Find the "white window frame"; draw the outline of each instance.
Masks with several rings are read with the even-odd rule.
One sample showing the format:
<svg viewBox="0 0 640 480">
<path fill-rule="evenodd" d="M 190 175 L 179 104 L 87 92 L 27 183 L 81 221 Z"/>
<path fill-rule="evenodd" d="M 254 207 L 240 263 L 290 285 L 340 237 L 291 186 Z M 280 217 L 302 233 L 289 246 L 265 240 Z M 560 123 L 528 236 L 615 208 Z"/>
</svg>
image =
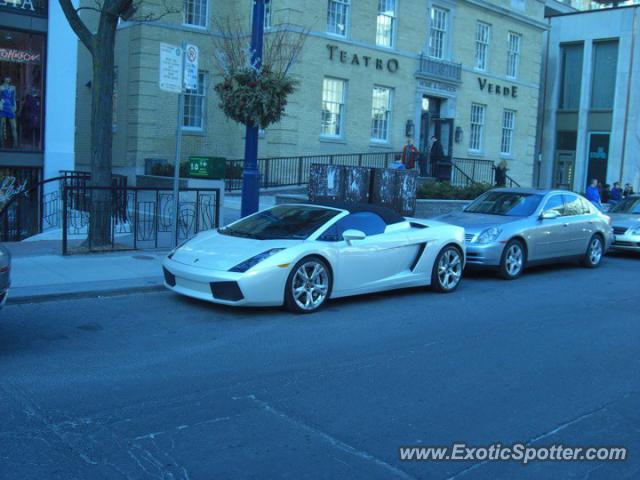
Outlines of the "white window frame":
<svg viewBox="0 0 640 480">
<path fill-rule="evenodd" d="M 371 141 L 378 143 L 389 143 L 389 133 L 391 129 L 391 123 L 393 108 L 393 90 L 392 88 L 380 85 L 374 85 L 372 95 L 371 127 Z M 388 101 L 386 106 L 382 109 L 377 109 L 374 103 L 376 90 L 384 91 L 388 92 Z M 382 111 L 384 108 L 384 116 L 383 120 L 377 120 L 375 115 L 378 110 Z"/>
<path fill-rule="evenodd" d="M 514 79 L 518 78 L 522 39 L 522 35 L 518 33 L 510 31 L 507 38 L 507 62 L 506 77 Z"/>
<path fill-rule="evenodd" d="M 448 49 L 449 23 L 450 11 L 444 8 L 437 6 L 432 6 L 430 11 L 429 22 L 429 32 L 428 55 L 433 58 L 442 60 L 446 58 Z"/>
<path fill-rule="evenodd" d="M 328 0 L 327 5 L 327 34 L 334 35 L 340 37 L 347 38 L 349 33 L 350 22 L 350 18 L 351 0 Z M 341 6 L 344 8 L 344 30 L 342 33 L 338 32 L 338 23 L 332 26 L 330 23 L 332 7 L 335 6 L 336 10 Z M 338 17 L 334 17 L 334 19 Z"/>
<path fill-rule="evenodd" d="M 203 132 L 206 127 L 207 90 L 208 80 L 208 72 L 200 70 L 198 72 L 198 90 L 185 90 L 184 97 L 182 120 L 181 129 L 186 132 Z M 199 125 L 193 125 L 190 120 L 188 126 L 186 123 L 187 111 L 194 106 L 196 101 L 201 103 L 200 110 Z M 189 115 L 190 118 L 198 118 L 191 115 Z"/>
<path fill-rule="evenodd" d="M 513 152 L 513 142 L 516 117 L 516 110 L 505 109 L 503 110 L 502 123 L 501 148 L 500 153 L 504 156 L 511 156 Z"/>
<path fill-rule="evenodd" d="M 183 25 L 188 26 L 194 28 L 207 29 L 209 25 L 209 0 L 183 0 Z M 204 19 L 204 23 L 191 23 L 187 20 L 189 15 L 195 16 L 196 4 L 200 10 L 199 15 Z M 202 8 L 205 8 L 203 13 Z"/>
<path fill-rule="evenodd" d="M 486 116 L 486 105 L 474 103 L 471 106 L 470 124 L 469 147 L 469 151 L 479 153 L 483 151 L 483 145 L 484 127 Z"/>
<path fill-rule="evenodd" d="M 378 0 L 378 12 L 376 22 L 376 45 L 387 48 L 395 48 L 397 21 L 397 4 L 398 0 Z M 387 37 L 384 21 L 389 21 L 390 27 Z"/>
<path fill-rule="evenodd" d="M 347 94 L 347 88 L 348 84 L 347 80 L 335 77 L 325 76 L 322 82 L 322 97 L 321 116 L 324 111 L 324 103 L 328 102 L 339 105 L 338 112 L 339 118 L 336 124 L 338 132 L 336 133 L 328 133 L 324 131 L 324 127 L 322 117 L 321 118 L 321 137 L 326 138 L 340 139 L 344 138 L 344 129 Z M 341 82 L 342 86 L 342 97 L 341 101 L 336 102 L 332 100 L 325 100 L 325 81 Z"/>
<path fill-rule="evenodd" d="M 475 47 L 475 64 L 474 68 L 479 71 L 486 71 L 487 69 L 489 58 L 489 52 L 491 33 L 491 25 L 485 22 L 479 21 L 476 24 Z"/>
</svg>

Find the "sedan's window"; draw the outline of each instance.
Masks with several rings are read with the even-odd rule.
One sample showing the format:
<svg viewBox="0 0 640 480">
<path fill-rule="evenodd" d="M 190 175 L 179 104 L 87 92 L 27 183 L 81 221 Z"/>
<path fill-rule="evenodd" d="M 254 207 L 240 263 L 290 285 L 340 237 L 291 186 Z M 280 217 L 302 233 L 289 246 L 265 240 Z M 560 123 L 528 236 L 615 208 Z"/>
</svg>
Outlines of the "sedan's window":
<svg viewBox="0 0 640 480">
<path fill-rule="evenodd" d="M 540 203 L 542 196 L 538 194 L 532 194 L 515 192 L 495 191 L 488 191 L 463 210 L 468 213 L 479 213 L 506 216 L 510 216 L 525 217 L 531 215 L 537 208 Z"/>
<path fill-rule="evenodd" d="M 280 205 L 245 218 L 227 227 L 218 230 L 221 234 L 245 238 L 251 238 L 263 240 L 270 239 L 305 239 L 324 225 L 331 219 L 340 213 L 340 210 L 328 209 L 319 207 L 299 205 Z"/>
<path fill-rule="evenodd" d="M 592 214 L 593 212 L 592 204 L 588 200 L 583 197 L 579 197 L 580 200 L 582 204 L 585 214 Z"/>
<path fill-rule="evenodd" d="M 616 213 L 625 213 L 640 214 L 640 197 L 632 197 L 623 200 L 612 208 L 609 212 Z"/>
<path fill-rule="evenodd" d="M 586 212 L 584 206 L 577 195 L 566 194 L 568 195 L 564 195 L 565 199 L 565 215 L 568 216 L 587 214 L 591 211 L 587 210 Z"/>
<path fill-rule="evenodd" d="M 338 241 L 342 240 L 342 235 L 346 230 L 353 229 L 361 231 L 369 236 L 385 233 L 386 225 L 380 216 L 372 212 L 359 212 L 348 215 L 337 222 L 318 238 L 321 241 Z"/>
<path fill-rule="evenodd" d="M 562 195 L 554 195 L 548 200 L 544 207 L 543 212 L 555 211 L 561 216 L 565 216 L 565 207 L 563 197 Z"/>
</svg>

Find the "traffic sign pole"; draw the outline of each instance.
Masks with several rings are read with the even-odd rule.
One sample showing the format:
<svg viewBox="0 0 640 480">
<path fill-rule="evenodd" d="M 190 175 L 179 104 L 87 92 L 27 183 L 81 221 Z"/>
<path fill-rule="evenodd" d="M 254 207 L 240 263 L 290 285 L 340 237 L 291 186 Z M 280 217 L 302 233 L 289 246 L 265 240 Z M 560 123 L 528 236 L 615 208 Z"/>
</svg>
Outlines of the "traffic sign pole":
<svg viewBox="0 0 640 480">
<path fill-rule="evenodd" d="M 182 121 L 184 106 L 184 81 L 185 59 L 185 42 L 182 42 L 181 49 L 181 71 L 180 89 L 178 96 L 178 104 L 176 130 L 176 141 L 174 167 L 173 190 L 174 217 L 173 246 L 177 246 L 178 242 L 179 225 L 179 191 L 180 169 L 181 146 L 182 140 Z"/>
</svg>

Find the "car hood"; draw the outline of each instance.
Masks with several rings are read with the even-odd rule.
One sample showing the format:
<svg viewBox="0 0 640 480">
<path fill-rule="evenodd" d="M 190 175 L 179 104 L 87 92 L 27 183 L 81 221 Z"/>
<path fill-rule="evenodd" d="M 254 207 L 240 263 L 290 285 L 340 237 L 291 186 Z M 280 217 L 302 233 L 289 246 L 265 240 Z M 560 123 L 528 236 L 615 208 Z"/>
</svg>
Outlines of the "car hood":
<svg viewBox="0 0 640 480">
<path fill-rule="evenodd" d="M 208 231 L 199 234 L 179 248 L 173 255 L 172 260 L 190 266 L 209 269 L 226 271 L 244 261 L 273 248 L 286 248 L 303 242 L 303 240 L 264 240 L 250 239 L 220 234 L 216 231 Z"/>
<path fill-rule="evenodd" d="M 435 220 L 459 226 L 464 227 L 466 233 L 479 233 L 488 228 L 502 225 L 522 220 L 522 217 L 512 217 L 496 215 L 473 213 L 468 213 L 463 211 L 459 211 L 443 215 L 435 218 Z"/>
<path fill-rule="evenodd" d="M 607 212 L 606 215 L 610 217 L 612 222 L 612 226 L 617 227 L 624 227 L 628 228 L 635 227 L 640 227 L 640 214 L 633 214 L 615 213 Z"/>
</svg>

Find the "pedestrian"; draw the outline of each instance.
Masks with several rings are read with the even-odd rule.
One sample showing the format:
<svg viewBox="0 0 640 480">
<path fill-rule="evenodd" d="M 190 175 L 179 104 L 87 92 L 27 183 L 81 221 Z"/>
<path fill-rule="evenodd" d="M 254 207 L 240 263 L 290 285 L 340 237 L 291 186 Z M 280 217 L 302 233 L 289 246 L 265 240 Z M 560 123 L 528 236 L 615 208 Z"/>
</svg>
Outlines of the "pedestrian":
<svg viewBox="0 0 640 480">
<path fill-rule="evenodd" d="M 413 139 L 411 137 L 407 137 L 407 142 L 403 149 L 402 156 L 402 161 L 405 167 L 406 168 L 411 169 L 415 168 L 415 161 L 418 151 L 413 143 Z"/>
<path fill-rule="evenodd" d="M 623 197 L 626 198 L 634 194 L 634 192 L 632 186 L 628 183 L 626 183 L 624 189 L 623 193 Z"/>
<path fill-rule="evenodd" d="M 611 189 L 610 184 L 605 184 L 601 191 L 601 202 L 604 204 L 609 203 L 611 193 Z"/>
<path fill-rule="evenodd" d="M 497 187 L 506 187 L 506 173 L 508 169 L 506 160 L 502 160 L 495 169 L 495 183 Z"/>
<path fill-rule="evenodd" d="M 592 179 L 591 183 L 587 189 L 585 194 L 586 198 L 594 204 L 598 209 L 602 210 L 601 198 L 600 193 L 598 186 L 599 186 L 599 181 L 596 179 Z"/>
<path fill-rule="evenodd" d="M 620 202 L 623 198 L 623 191 L 620 187 L 620 183 L 618 182 L 614 182 L 614 185 L 611 191 L 609 202 L 613 204 L 616 204 Z"/>
<path fill-rule="evenodd" d="M 431 171 L 434 172 L 437 178 L 444 178 L 441 166 L 445 156 L 443 146 L 435 134 L 431 138 L 432 143 L 429 152 L 429 161 L 431 165 Z"/>
</svg>

